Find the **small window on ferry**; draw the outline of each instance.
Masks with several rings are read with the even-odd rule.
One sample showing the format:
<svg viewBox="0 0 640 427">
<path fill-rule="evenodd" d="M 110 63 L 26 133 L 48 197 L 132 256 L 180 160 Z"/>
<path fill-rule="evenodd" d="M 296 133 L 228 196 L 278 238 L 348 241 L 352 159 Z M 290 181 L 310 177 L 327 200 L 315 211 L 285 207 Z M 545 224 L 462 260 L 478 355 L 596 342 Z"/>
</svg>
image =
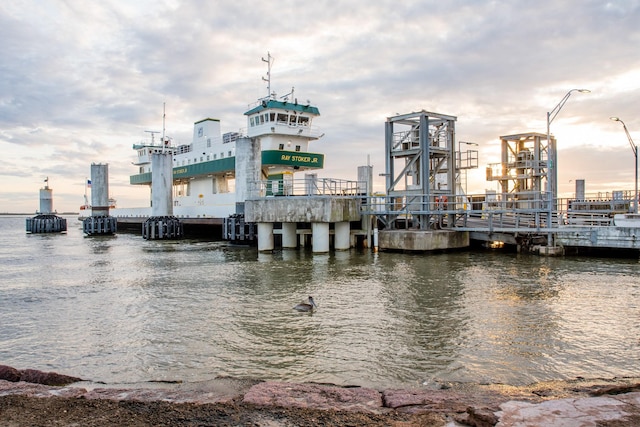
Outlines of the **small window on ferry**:
<svg viewBox="0 0 640 427">
<path fill-rule="evenodd" d="M 295 151 L 298 152 L 300 151 L 301 147 L 300 145 L 296 145 L 295 147 Z"/>
<path fill-rule="evenodd" d="M 210 159 L 210 155 L 207 155 L 206 158 L 208 162 Z"/>
<path fill-rule="evenodd" d="M 200 157 L 200 162 L 204 161 L 203 160 L 203 157 Z"/>
<path fill-rule="evenodd" d="M 287 115 L 282 113 L 278 113 L 277 117 L 277 121 L 280 123 L 287 123 Z"/>
<path fill-rule="evenodd" d="M 299 116 L 298 121 L 300 125 L 304 126 L 308 126 L 309 122 L 309 118 L 304 116 Z"/>
<path fill-rule="evenodd" d="M 224 158 L 224 153 L 220 153 L 220 157 L 221 159 Z"/>
<path fill-rule="evenodd" d="M 144 167 L 140 167 L 139 170 L 139 171 L 141 174 L 144 173 Z"/>
<path fill-rule="evenodd" d="M 213 157 L 214 160 L 218 159 L 217 158 L 217 154 L 214 154 Z"/>
<path fill-rule="evenodd" d="M 254 125 L 254 119 L 252 116 L 250 119 L 250 126 L 253 127 Z"/>
<path fill-rule="evenodd" d="M 190 164 L 190 159 L 188 159 L 187 162 L 187 164 Z"/>
<path fill-rule="evenodd" d="M 232 151 L 228 151 L 228 156 L 231 157 L 232 155 Z"/>
<path fill-rule="evenodd" d="M 207 138 L 207 147 L 211 147 L 211 138 Z"/>
<path fill-rule="evenodd" d="M 284 144 L 279 144 L 279 150 L 284 150 Z"/>
</svg>

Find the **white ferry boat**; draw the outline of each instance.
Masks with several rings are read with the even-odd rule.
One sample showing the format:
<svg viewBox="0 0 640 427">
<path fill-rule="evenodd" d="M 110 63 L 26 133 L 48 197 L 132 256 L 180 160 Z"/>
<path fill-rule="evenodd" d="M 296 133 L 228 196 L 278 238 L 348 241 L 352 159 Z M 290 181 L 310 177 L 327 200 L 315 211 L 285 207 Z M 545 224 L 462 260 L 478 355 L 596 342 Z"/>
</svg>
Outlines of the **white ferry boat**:
<svg viewBox="0 0 640 427">
<path fill-rule="evenodd" d="M 130 184 L 151 186 L 151 152 L 163 146 L 173 151 L 173 215 L 179 218 L 225 218 L 235 213 L 236 206 L 235 189 L 235 172 L 236 168 L 235 145 L 239 137 L 260 138 L 262 177 L 273 185 L 266 186 L 273 195 L 284 187 L 283 183 L 292 181 L 295 173 L 323 169 L 325 155 L 310 151 L 310 142 L 323 137 L 319 129 L 313 125 L 314 119 L 320 115 L 318 108 L 308 102 L 302 103 L 295 98 L 293 91 L 281 98 L 271 91 L 270 73 L 272 58 L 269 54 L 267 61 L 269 66 L 267 81 L 268 95 L 260 99 L 245 112 L 247 119 L 246 131 L 221 133 L 220 120 L 211 118 L 205 118 L 194 123 L 193 139 L 190 144 L 174 145 L 172 141 L 163 137 L 157 144 L 151 132 L 151 142 L 132 145 L 137 153 L 137 159 L 134 163 L 138 169 L 137 173 L 130 176 Z M 150 217 L 151 208 L 119 208 L 110 210 L 110 215 L 119 218 Z"/>
</svg>

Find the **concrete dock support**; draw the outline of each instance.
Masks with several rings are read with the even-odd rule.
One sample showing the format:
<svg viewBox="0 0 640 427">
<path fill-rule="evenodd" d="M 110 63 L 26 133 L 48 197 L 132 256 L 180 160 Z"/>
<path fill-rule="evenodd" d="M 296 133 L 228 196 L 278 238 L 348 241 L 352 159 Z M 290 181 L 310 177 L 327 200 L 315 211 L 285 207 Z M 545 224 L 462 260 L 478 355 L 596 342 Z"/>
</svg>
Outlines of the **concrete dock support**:
<svg viewBox="0 0 640 427">
<path fill-rule="evenodd" d="M 142 232 L 143 238 L 148 240 L 165 239 L 174 239 L 183 237 L 183 225 L 181 221 L 173 215 L 173 200 L 172 195 L 173 173 L 173 159 L 171 150 L 157 149 L 151 153 L 152 175 L 152 183 L 151 187 L 152 195 L 152 216 L 145 221 L 142 228 Z"/>
<path fill-rule="evenodd" d="M 329 223 L 317 222 L 319 223 L 312 223 L 312 249 L 313 253 L 324 253 L 329 252 Z"/>
<path fill-rule="evenodd" d="M 348 250 L 350 247 L 350 226 L 349 222 L 335 222 L 334 239 L 334 246 L 335 250 Z"/>
<path fill-rule="evenodd" d="M 297 248 L 297 240 L 296 223 L 282 223 L 282 248 Z"/>
<path fill-rule="evenodd" d="M 26 233 L 50 233 L 67 232 L 67 222 L 65 218 L 61 218 L 54 214 L 53 207 L 52 189 L 48 185 L 48 178 L 44 181 L 47 183 L 44 188 L 40 189 L 40 210 L 35 217 L 26 219 Z"/>
<path fill-rule="evenodd" d="M 98 235 L 108 235 L 117 232 L 117 219 L 113 217 L 109 216 L 109 203 L 108 168 L 108 164 L 94 164 L 91 165 L 91 180 L 92 184 L 91 195 L 91 216 L 83 220 L 83 232 L 89 236 Z"/>
<path fill-rule="evenodd" d="M 258 223 L 258 251 L 263 252 L 269 251 L 273 251 L 274 246 L 273 223 Z"/>
</svg>

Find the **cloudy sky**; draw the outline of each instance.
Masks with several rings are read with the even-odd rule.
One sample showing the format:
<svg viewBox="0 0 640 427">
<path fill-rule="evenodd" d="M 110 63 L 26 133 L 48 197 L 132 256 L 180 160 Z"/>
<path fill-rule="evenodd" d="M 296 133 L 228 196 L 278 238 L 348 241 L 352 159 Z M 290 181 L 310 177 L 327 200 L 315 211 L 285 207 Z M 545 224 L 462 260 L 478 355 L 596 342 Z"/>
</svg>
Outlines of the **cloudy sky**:
<svg viewBox="0 0 640 427">
<path fill-rule="evenodd" d="M 587 193 L 633 188 L 634 156 L 621 124 L 608 119 L 612 115 L 622 117 L 635 141 L 640 144 L 640 0 L 387 1 L 257 1 L 103 0 L 97 3 L 77 0 L 5 0 L 0 3 L 0 146 L 3 161 L 0 170 L 0 212 L 33 212 L 39 207 L 38 192 L 47 176 L 54 191 L 54 209 L 75 212 L 83 202 L 85 177 L 90 176 L 90 163 L 109 163 L 110 190 L 122 208 L 147 205 L 149 189 L 129 186 L 129 175 L 135 173 L 133 144 L 147 137 L 145 130 L 161 130 L 163 107 L 166 103 L 166 133 L 176 141 L 190 143 L 194 121 L 209 117 L 221 119 L 223 133 L 246 127 L 244 112 L 249 104 L 267 93 L 263 58 L 269 51 L 275 59 L 271 88 L 283 95 L 294 86 L 297 98 L 310 100 L 320 108 L 321 117 L 315 122 L 326 135 L 311 148 L 326 155 L 326 167 L 318 176 L 355 179 L 357 165 L 365 165 L 369 155 L 379 191 L 385 188 L 378 174 L 384 172 L 384 123 L 389 116 L 423 110 L 456 116 L 457 140 L 479 143 L 480 169 L 469 173 L 469 192 L 483 192 L 497 184 L 485 181 L 485 165 L 499 162 L 499 136 L 527 132 L 546 132 L 546 114 L 573 88 L 588 88 L 589 94 L 574 93 L 551 126 L 559 147 L 559 193 L 572 194 L 576 179 L 585 179 Z"/>
</svg>

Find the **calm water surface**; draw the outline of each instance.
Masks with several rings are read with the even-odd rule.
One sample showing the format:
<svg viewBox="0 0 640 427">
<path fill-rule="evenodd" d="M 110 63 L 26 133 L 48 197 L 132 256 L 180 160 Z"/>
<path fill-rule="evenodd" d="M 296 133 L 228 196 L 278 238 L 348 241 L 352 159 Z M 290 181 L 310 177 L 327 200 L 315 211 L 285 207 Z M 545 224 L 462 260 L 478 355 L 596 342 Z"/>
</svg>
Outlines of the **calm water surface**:
<svg viewBox="0 0 640 427">
<path fill-rule="evenodd" d="M 587 377 L 637 376 L 640 357 L 640 267 L 638 259 L 555 258 L 488 252 L 413 255 L 359 251 L 314 255 L 304 250 L 258 254 L 255 249 L 232 247 L 223 242 L 181 241 L 147 241 L 133 233 L 109 237 L 83 237 L 80 222 L 69 216 L 69 232 L 61 235 L 26 235 L 24 217 L 0 217 L 0 365 L 56 371 L 112 384 L 157 380 L 202 381 L 220 376 L 318 382 L 377 387 L 429 385 L 444 381 L 509 383 L 519 385 L 542 380 Z M 312 294 L 320 307 L 312 314 L 295 312 L 291 307 Z"/>
</svg>

